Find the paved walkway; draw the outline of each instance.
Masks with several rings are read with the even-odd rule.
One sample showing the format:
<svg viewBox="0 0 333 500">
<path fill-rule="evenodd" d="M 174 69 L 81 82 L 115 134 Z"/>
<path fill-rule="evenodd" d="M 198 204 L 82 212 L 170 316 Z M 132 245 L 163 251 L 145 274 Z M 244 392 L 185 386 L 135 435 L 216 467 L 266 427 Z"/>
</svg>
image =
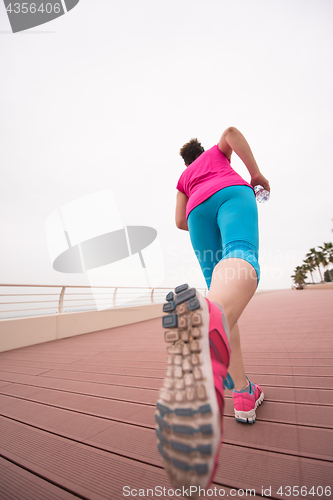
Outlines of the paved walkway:
<svg viewBox="0 0 333 500">
<path fill-rule="evenodd" d="M 172 492 L 164 494 L 158 487 L 171 488 L 157 453 L 154 429 L 154 406 L 164 373 L 165 349 L 160 319 L 0 353 L 0 500 L 54 500 L 58 499 L 117 500 L 136 497 L 155 498 L 171 498 Z M 226 414 L 224 420 L 224 445 L 221 452 L 220 466 L 213 485 L 216 491 L 211 498 L 236 498 L 250 498 L 245 490 L 255 489 L 257 497 L 280 499 L 301 498 L 331 498 L 328 487 L 333 487 L 333 290 L 292 290 L 257 294 L 242 316 L 240 323 L 245 363 L 249 377 L 262 385 L 267 399 L 258 410 L 256 425 L 246 425 L 235 422 L 230 392 L 226 398 Z"/>
</svg>

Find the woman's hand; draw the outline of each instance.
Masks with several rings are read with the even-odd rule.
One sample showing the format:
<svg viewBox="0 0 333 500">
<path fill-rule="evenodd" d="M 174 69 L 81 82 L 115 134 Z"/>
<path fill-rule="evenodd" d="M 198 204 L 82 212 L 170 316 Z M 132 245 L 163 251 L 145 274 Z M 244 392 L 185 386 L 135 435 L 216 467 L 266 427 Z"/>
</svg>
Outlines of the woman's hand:
<svg viewBox="0 0 333 500">
<path fill-rule="evenodd" d="M 264 188 L 269 192 L 270 192 L 270 187 L 269 182 L 259 171 L 259 173 L 252 177 L 251 176 L 251 180 L 250 184 L 254 187 L 257 185 L 261 185 Z"/>
</svg>

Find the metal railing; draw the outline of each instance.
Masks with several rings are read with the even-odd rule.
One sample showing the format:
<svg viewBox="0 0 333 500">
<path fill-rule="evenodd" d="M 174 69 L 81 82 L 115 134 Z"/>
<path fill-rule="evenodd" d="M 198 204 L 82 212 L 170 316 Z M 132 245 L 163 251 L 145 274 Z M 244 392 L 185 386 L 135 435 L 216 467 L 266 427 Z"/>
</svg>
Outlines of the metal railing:
<svg viewBox="0 0 333 500">
<path fill-rule="evenodd" d="M 41 315 L 58 313 L 61 314 L 69 312 L 89 311 L 121 307 L 126 307 L 158 303 L 163 303 L 165 300 L 165 296 L 170 290 L 170 288 L 157 287 L 153 288 L 143 287 L 121 287 L 101 286 L 93 287 L 89 286 L 57 285 L 8 284 L 0 284 L 0 319 Z M 208 289 L 200 288 L 198 289 L 205 297 Z"/>
</svg>

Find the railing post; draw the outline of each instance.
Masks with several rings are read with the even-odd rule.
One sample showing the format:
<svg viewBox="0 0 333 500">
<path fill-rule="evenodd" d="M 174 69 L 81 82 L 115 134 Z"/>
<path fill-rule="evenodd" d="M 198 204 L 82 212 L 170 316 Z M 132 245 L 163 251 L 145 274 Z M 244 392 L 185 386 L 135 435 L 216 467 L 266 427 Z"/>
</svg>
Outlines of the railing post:
<svg viewBox="0 0 333 500">
<path fill-rule="evenodd" d="M 63 286 L 59 297 L 58 309 L 58 313 L 63 313 L 63 304 L 64 296 L 66 288 L 66 286 Z"/>
<path fill-rule="evenodd" d="M 116 307 L 116 299 L 117 287 L 116 287 L 113 294 L 113 307 Z"/>
<path fill-rule="evenodd" d="M 154 287 L 151 292 L 151 302 L 153 305 L 154 301 L 153 297 L 154 291 Z"/>
</svg>

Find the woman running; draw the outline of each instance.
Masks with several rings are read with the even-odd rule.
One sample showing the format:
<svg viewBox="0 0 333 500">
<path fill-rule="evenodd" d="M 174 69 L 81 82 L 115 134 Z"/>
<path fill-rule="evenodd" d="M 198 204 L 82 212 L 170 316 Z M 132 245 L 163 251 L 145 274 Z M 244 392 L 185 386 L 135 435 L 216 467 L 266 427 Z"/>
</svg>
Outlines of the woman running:
<svg viewBox="0 0 333 500">
<path fill-rule="evenodd" d="M 199 262 L 209 290 L 206 299 L 187 285 L 181 285 L 167 295 L 163 310 L 168 314 L 163 317 L 168 354 L 166 375 L 157 405 L 155 418 L 159 452 L 173 485 L 192 497 L 199 496 L 199 488 L 206 488 L 214 478 L 222 435 L 222 422 L 224 402 L 224 387 L 234 388 L 233 397 L 236 421 L 254 423 L 256 418 L 256 408 L 263 401 L 264 395 L 259 385 L 249 382 L 244 369 L 237 321 L 256 289 L 260 278 L 260 270 L 258 262 L 258 221 L 257 206 L 253 187 L 260 185 L 270 192 L 269 182 L 261 173 L 246 139 L 236 127 L 229 127 L 224 131 L 218 144 L 206 151 L 196 139 L 192 139 L 180 149 L 186 167 L 177 184 L 176 224 L 179 229 L 188 230 L 192 245 Z M 231 168 L 230 161 L 233 150 L 246 165 L 251 177 L 250 185 Z"/>
</svg>

